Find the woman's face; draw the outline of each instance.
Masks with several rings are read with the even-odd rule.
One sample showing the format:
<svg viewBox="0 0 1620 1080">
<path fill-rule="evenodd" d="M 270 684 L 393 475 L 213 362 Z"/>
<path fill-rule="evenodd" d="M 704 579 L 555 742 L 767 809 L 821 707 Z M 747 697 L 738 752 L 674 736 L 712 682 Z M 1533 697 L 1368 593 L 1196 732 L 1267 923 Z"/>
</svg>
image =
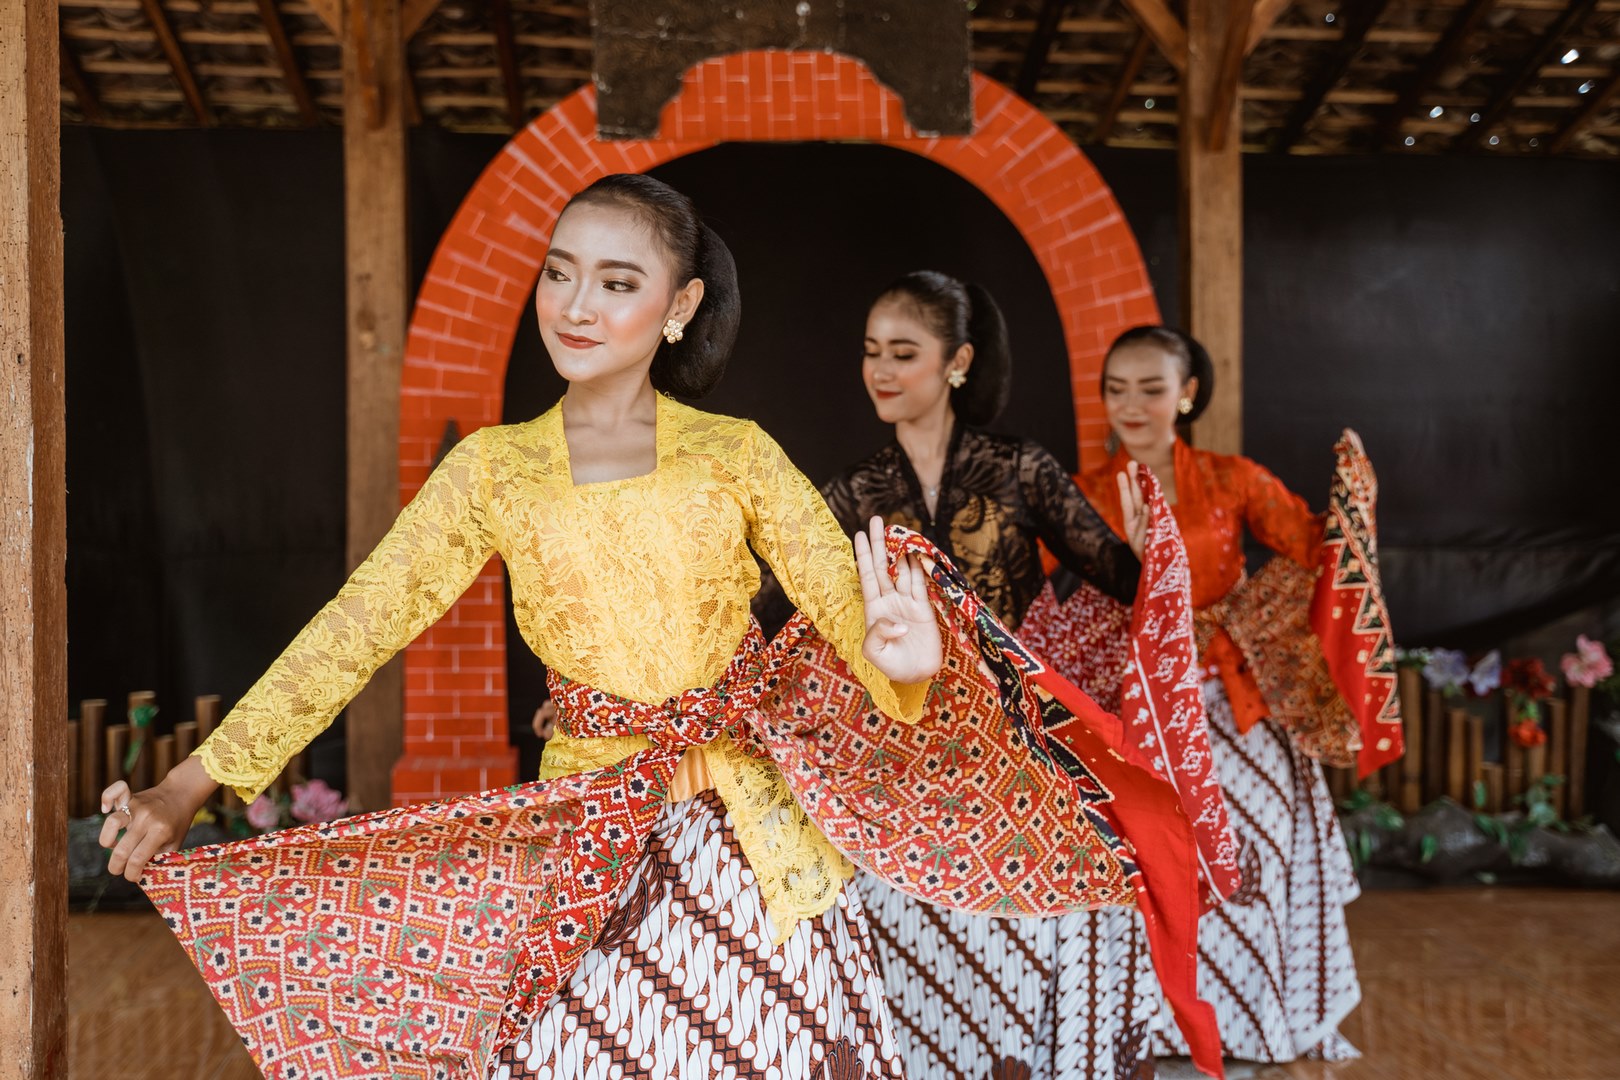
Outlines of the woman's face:
<svg viewBox="0 0 1620 1080">
<path fill-rule="evenodd" d="M 536 289 L 536 310 L 541 338 L 559 374 L 572 384 L 644 378 L 658 346 L 666 319 L 689 321 L 702 295 L 702 280 L 676 283 L 667 253 L 651 229 L 632 212 L 622 207 L 586 203 L 569 208 L 557 222 Z"/>
<path fill-rule="evenodd" d="M 1192 397 L 1196 392 L 1196 379 L 1182 380 L 1178 360 L 1171 352 L 1150 342 L 1138 342 L 1118 348 L 1108 357 L 1103 383 L 1103 398 L 1110 426 L 1124 448 L 1132 454 L 1160 452 L 1175 439 L 1175 427 L 1180 417 L 1178 403 L 1182 397 Z"/>
<path fill-rule="evenodd" d="M 946 343 L 930 331 L 909 303 L 887 297 L 871 307 L 866 325 L 862 369 L 863 381 L 880 420 L 889 424 L 918 421 L 944 411 L 949 403 L 948 369 L 959 368 L 965 373 L 971 361 L 972 345 L 963 345 L 947 366 Z"/>
</svg>

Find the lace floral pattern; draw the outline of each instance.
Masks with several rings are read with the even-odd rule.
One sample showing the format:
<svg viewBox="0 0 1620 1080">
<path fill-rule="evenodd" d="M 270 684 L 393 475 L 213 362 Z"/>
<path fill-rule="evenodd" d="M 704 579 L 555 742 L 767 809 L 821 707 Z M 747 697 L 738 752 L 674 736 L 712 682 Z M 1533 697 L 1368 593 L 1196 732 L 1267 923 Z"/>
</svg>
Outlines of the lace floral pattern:
<svg viewBox="0 0 1620 1080">
<path fill-rule="evenodd" d="M 865 620 L 850 543 L 815 489 L 768 436 L 752 422 L 706 414 L 661 397 L 657 407 L 657 464 L 653 472 L 621 481 L 576 485 L 572 478 L 560 404 L 528 423 L 483 429 L 467 437 L 445 458 L 375 550 L 196 752 L 211 776 L 251 801 L 358 692 L 373 672 L 441 616 L 497 553 L 507 562 L 519 630 L 542 662 L 563 676 L 639 702 L 657 702 L 718 679 L 749 626 L 749 600 L 759 586 L 755 550 L 890 717 L 909 720 L 919 715 L 927 686 L 896 687 L 860 655 Z M 769 898 L 774 890 L 783 912 L 820 910 L 848 868 L 796 808 L 774 766 L 717 743 L 704 754 L 749 854 Z M 548 748 L 541 776 L 554 777 L 618 762 L 646 743 L 638 737 L 591 740 L 562 738 Z"/>
</svg>

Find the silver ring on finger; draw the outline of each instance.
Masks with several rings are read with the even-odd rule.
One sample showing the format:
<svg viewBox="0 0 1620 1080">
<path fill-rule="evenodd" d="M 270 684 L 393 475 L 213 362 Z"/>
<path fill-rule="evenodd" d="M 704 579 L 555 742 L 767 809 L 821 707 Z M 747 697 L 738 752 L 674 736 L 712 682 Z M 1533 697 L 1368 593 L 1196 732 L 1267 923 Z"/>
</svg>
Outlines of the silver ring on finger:
<svg viewBox="0 0 1620 1080">
<path fill-rule="evenodd" d="M 130 807 L 127 803 L 119 806 L 115 809 L 115 813 L 121 813 L 132 820 L 133 814 Z"/>
</svg>

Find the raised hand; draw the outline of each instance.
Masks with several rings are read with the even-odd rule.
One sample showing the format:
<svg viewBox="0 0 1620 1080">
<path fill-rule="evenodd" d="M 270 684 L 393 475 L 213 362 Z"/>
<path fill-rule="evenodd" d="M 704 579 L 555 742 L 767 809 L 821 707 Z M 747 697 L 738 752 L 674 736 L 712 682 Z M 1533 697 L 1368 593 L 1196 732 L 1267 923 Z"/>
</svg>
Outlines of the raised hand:
<svg viewBox="0 0 1620 1080">
<path fill-rule="evenodd" d="M 928 597 L 926 572 L 915 556 L 908 556 L 897 564 L 891 580 L 882 518 L 872 517 L 867 533 L 856 533 L 853 539 L 865 610 L 866 631 L 862 653 L 882 674 L 898 684 L 922 683 L 935 675 L 943 663 L 943 650 L 936 617 Z"/>
<path fill-rule="evenodd" d="M 1139 476 L 1140 464 L 1131 460 L 1127 470 L 1117 474 L 1117 479 L 1127 542 L 1139 559 L 1143 559 L 1150 516 L 1146 500 L 1143 495 Z"/>
</svg>

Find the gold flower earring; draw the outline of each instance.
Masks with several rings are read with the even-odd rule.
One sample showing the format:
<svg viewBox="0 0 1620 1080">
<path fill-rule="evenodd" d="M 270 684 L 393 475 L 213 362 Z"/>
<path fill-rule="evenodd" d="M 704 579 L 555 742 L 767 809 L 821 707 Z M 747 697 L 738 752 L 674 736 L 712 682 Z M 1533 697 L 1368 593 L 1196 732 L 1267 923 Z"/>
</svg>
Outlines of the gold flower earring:
<svg viewBox="0 0 1620 1080">
<path fill-rule="evenodd" d="M 1194 405 L 1193 401 L 1187 397 L 1182 397 L 1179 401 L 1177 405 L 1178 412 L 1184 416 L 1192 412 Z"/>
<path fill-rule="evenodd" d="M 961 369 L 952 369 L 947 373 L 946 380 L 953 389 L 961 388 L 965 384 L 967 377 L 965 372 Z"/>
<path fill-rule="evenodd" d="M 681 341 L 684 336 L 684 323 L 672 318 L 665 323 L 662 333 L 667 342 L 673 345 Z"/>
</svg>

